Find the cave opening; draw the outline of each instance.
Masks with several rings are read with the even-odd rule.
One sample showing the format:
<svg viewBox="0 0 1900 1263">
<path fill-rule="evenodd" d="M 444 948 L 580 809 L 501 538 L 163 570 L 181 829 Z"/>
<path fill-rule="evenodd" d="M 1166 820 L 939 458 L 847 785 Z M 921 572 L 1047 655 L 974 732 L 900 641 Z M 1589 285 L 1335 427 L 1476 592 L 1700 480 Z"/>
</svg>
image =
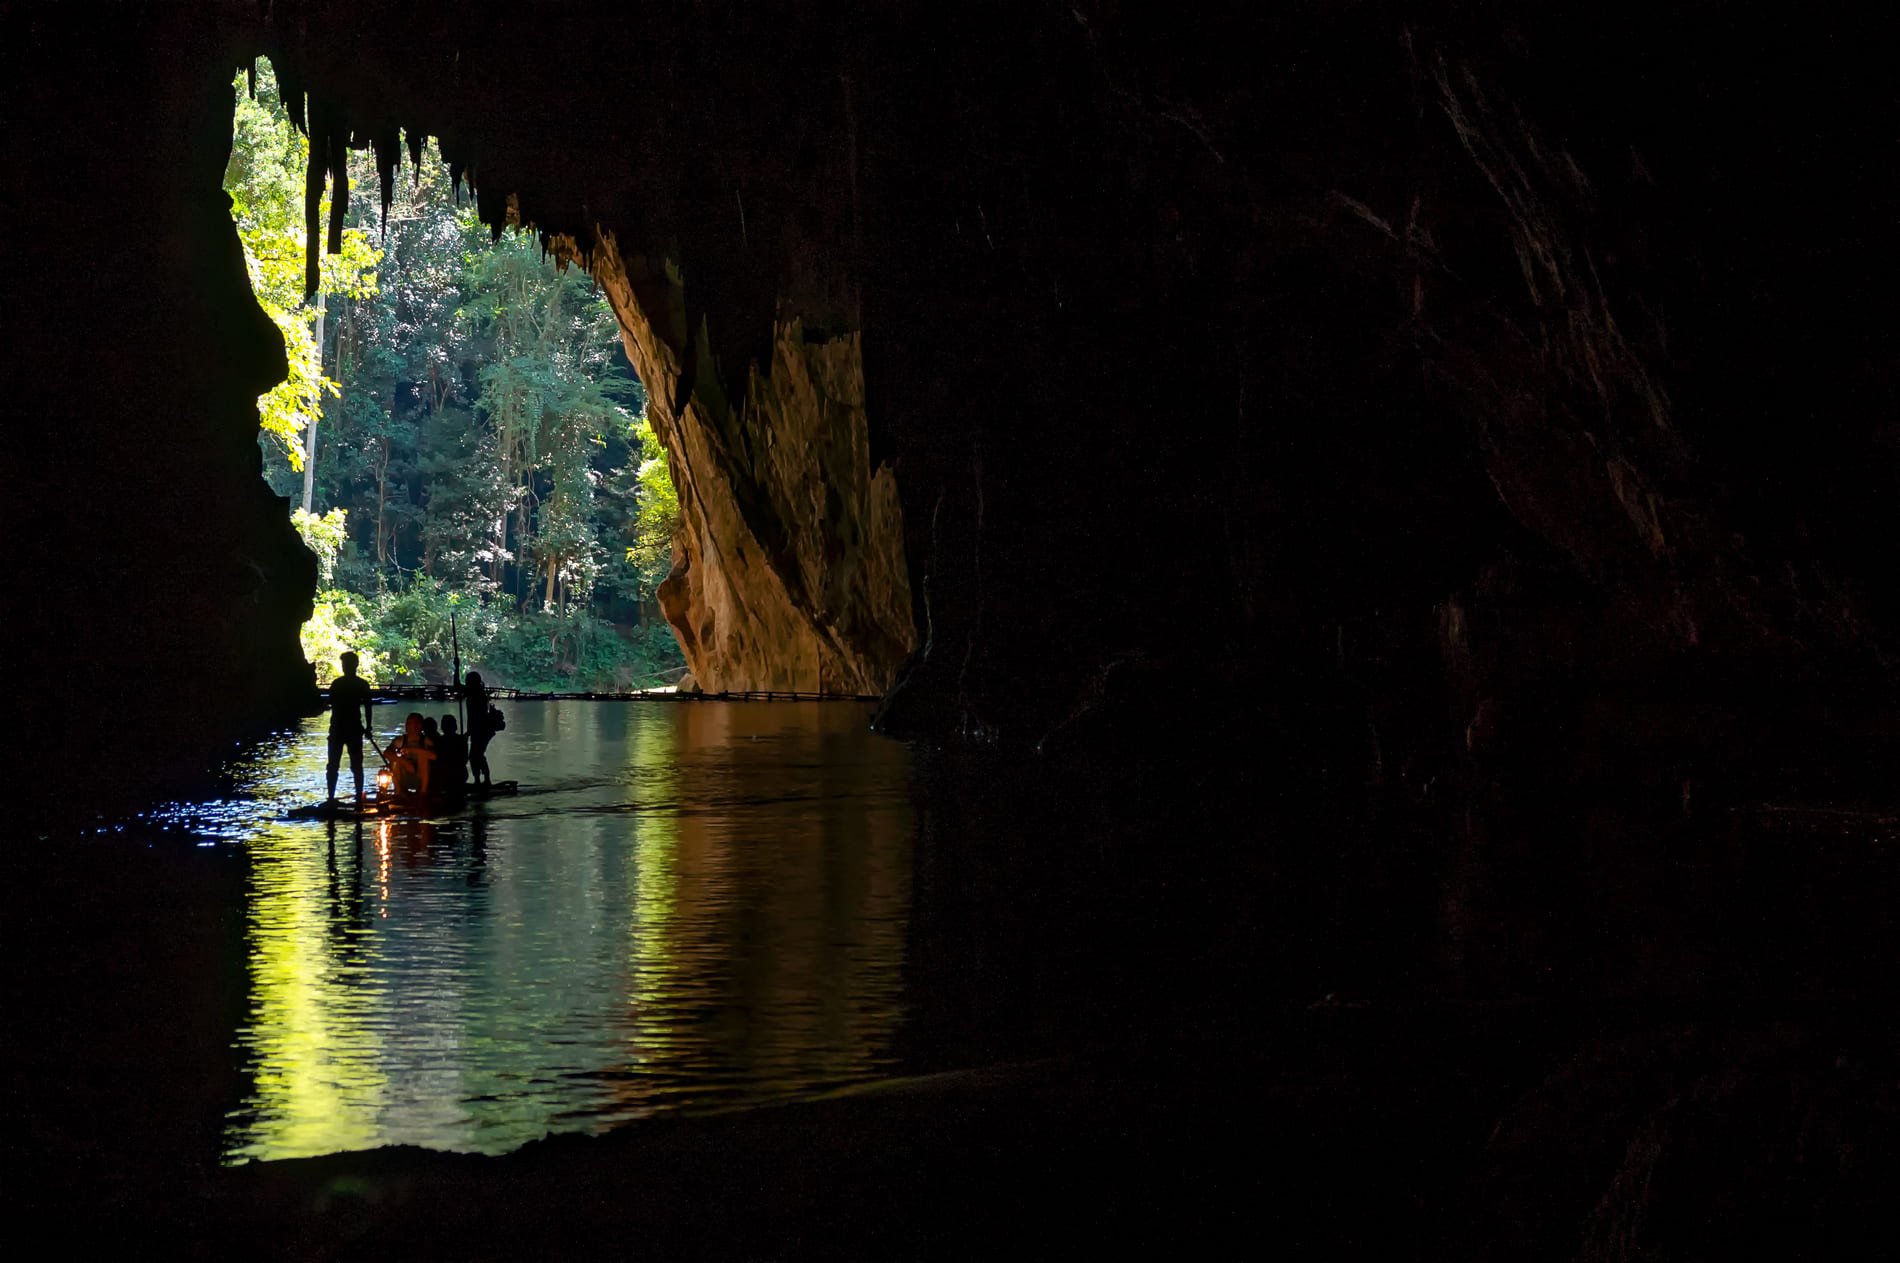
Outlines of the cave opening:
<svg viewBox="0 0 1900 1263">
<path fill-rule="evenodd" d="M 668 258 L 622 257 L 614 237 L 533 230 L 511 194 L 499 200 L 465 156 L 447 162 L 433 140 L 407 134 L 408 180 L 399 177 L 405 138 L 395 129 L 352 130 L 263 58 L 237 74 L 235 144 L 228 173 L 253 286 L 286 339 L 288 375 L 259 399 L 267 482 L 299 502 L 293 518 L 320 562 L 320 596 L 302 637 L 307 658 L 332 657 L 345 633 L 380 643 L 372 675 L 435 679 L 448 668 L 444 610 L 468 602 L 479 656 L 492 657 L 507 683 L 590 691 L 636 687 L 874 697 L 889 689 L 916 641 L 901 504 L 889 458 L 871 459 L 859 336 L 789 317 L 775 319 L 760 361 L 714 369 L 704 313 L 696 329 L 680 267 Z M 336 189 L 373 181 L 385 200 L 335 202 Z M 299 231 L 322 261 L 305 258 L 301 297 L 295 264 Z"/>
<path fill-rule="evenodd" d="M 237 73 L 233 148 L 225 179 L 253 293 L 285 339 L 288 376 L 258 399 L 263 474 L 319 563 L 315 606 L 300 635 L 304 655 L 327 685 L 341 651 L 358 652 L 361 676 L 373 686 L 446 683 L 461 656 L 493 686 L 542 692 L 609 692 L 675 686 L 686 666 L 655 595 L 670 568 L 680 509 L 666 459 L 646 414 L 647 394 L 629 367 L 613 309 L 584 272 L 550 256 L 535 235 L 514 228 L 495 234 L 478 220 L 470 174 L 451 174 L 434 140 L 411 141 L 409 169 L 378 172 L 372 146 L 350 149 L 314 208 L 320 222 L 330 220 L 339 178 L 348 180 L 340 231 L 321 260 L 315 294 L 305 294 L 309 153 L 302 102 L 288 111 L 267 57 Z M 362 195 L 391 175 L 388 204 Z"/>
<path fill-rule="evenodd" d="M 213 784 L 101 830 L 225 851 L 183 879 L 185 900 L 209 922 L 197 949 L 241 962 L 240 1088 L 203 1115 L 205 1101 L 232 1086 L 222 1062 L 198 1077 L 188 1118 L 161 1143 L 192 1144 L 204 1118 L 220 1115 L 219 1160 L 282 1159 L 402 1143 L 502 1153 L 554 1131 L 588 1130 L 719 1100 L 756 1105 L 924 1063 L 898 1042 L 912 819 L 909 751 L 870 730 L 867 699 L 888 685 L 915 641 L 895 474 L 870 456 L 857 333 L 788 316 L 773 329 L 768 362 L 721 381 L 681 329 L 679 266 L 479 217 L 487 191 L 429 140 L 407 137 L 411 166 L 374 170 L 391 148 L 314 126 L 318 109 L 261 58 L 193 98 L 191 237 L 176 263 L 214 297 L 180 341 L 228 339 L 226 361 L 188 361 L 219 460 L 184 495 L 216 485 L 242 505 L 244 573 L 159 629 L 194 621 L 220 636 L 185 665 L 223 712 L 200 728 L 169 719 Z M 461 653 L 503 687 L 586 691 L 645 683 L 623 658 L 590 665 L 559 645 L 539 662 L 510 642 L 559 640 L 550 628 L 623 614 L 685 656 L 711 692 L 819 693 L 853 702 L 632 707 L 510 700 L 508 757 L 545 795 L 524 817 L 310 824 L 290 797 L 321 796 L 325 720 L 307 716 L 306 660 L 324 682 L 347 647 L 377 684 L 440 684 L 455 667 L 445 615 L 460 615 Z M 101 931 L 69 968 L 84 974 L 125 946 Z M 231 753 L 232 716 L 273 729 Z M 214 173 L 209 154 L 220 116 L 233 120 Z M 62 1075 L 61 1091 L 94 1096 L 101 1086 Z M 392 193 L 386 206 L 360 194 L 375 179 Z M 116 876 L 92 872 L 74 882 L 118 889 Z M 448 1064 L 482 1087 L 437 1082 Z M 106 1114 L 138 1119 L 144 1107 L 119 1102 Z"/>
<path fill-rule="evenodd" d="M 1885 1218 L 1894 1111 L 1891 766 L 1894 698 L 1891 39 L 1864 19 L 1645 14 L 1632 25 L 1593 8 L 1398 16 L 1385 5 L 1182 14 L 1136 5 L 562 5 L 472 23 L 461 6 L 356 1 L 47 7 L 23 24 L 4 161 L 20 242 L 8 261 L 1 481 L 19 523 L 8 630 L 24 647 L 16 728 L 32 797 L 78 809 L 91 831 L 27 848 L 26 1142 L 69 1221 L 268 1238 L 280 1227 L 398 1245 L 624 1243 L 630 1217 L 668 1219 L 682 1238 L 717 1216 L 733 1254 L 843 1230 L 864 1252 L 898 1254 L 917 1228 L 1000 1206 L 995 1238 L 1021 1246 L 1012 1222 L 1058 1169 L 1082 1189 L 1047 1212 L 1051 1233 L 1174 1241 L 1180 1224 L 1273 1220 L 1292 1239 L 1466 1256 L 1791 1253 L 1868 1241 Z M 678 705 L 679 733 L 586 733 L 594 761 L 664 806 L 596 801 L 556 845 L 510 848 L 488 821 L 330 837 L 261 822 L 248 888 L 220 842 L 218 803 L 164 836 L 91 818 L 108 783 L 161 756 L 199 773 L 260 724 L 282 724 L 311 703 L 299 630 L 319 566 L 260 478 L 255 399 L 286 373 L 282 337 L 243 286 L 243 259 L 218 183 L 229 159 L 231 70 L 263 47 L 300 77 L 322 134 L 398 149 L 411 120 L 476 176 L 483 224 L 545 228 L 555 256 L 581 263 L 611 304 L 680 503 L 677 558 L 652 597 L 696 676 L 873 695 L 942 744 L 909 789 L 864 785 L 862 731 L 802 745 L 739 711 Z M 431 955 L 402 935 L 434 898 L 455 896 L 479 933 L 535 873 L 563 889 L 539 912 L 549 997 L 572 939 L 607 924 L 615 937 L 589 999 L 663 1011 L 685 966 L 739 959 L 757 969 L 710 977 L 713 1016 L 669 1033 L 1044 1032 L 1087 1008 L 1090 1038 L 1129 1056 L 1082 1077 L 1070 1063 L 819 1105 L 549 1166 L 433 1163 L 414 1154 L 306 1167 L 307 1181 L 199 1181 L 191 1164 L 216 1151 L 239 909 L 284 932 L 257 960 L 265 1017 L 349 993 L 376 921 L 395 922 L 372 965 Z M 735 786 L 748 758 L 821 783 L 808 864 L 734 841 L 774 835 Z M 774 974 L 832 970 L 859 999 L 915 983 L 926 1002 L 896 1027 Z M 156 311 L 83 372 L 59 371 L 104 311 Z M 416 1190 L 313 1223 L 309 1205 L 363 1173 Z M 1267 1160 L 1230 1159 L 1235 1121 L 1307 1159 L 1290 1185 Z M 567 1163 L 566 1200 L 526 1208 L 517 1175 Z M 865 814 L 922 803 L 914 841 L 869 838 Z M 560 611 L 561 568 L 488 577 Z M 393 572 L 416 569 L 422 530 L 395 533 Z M 826 1078 L 839 1040 L 798 1066 L 803 1084 Z M 292 1048 L 296 1075 L 325 1072 L 320 1044 Z M 576 1075 L 610 1097 L 626 1085 L 598 1064 Z"/>
</svg>

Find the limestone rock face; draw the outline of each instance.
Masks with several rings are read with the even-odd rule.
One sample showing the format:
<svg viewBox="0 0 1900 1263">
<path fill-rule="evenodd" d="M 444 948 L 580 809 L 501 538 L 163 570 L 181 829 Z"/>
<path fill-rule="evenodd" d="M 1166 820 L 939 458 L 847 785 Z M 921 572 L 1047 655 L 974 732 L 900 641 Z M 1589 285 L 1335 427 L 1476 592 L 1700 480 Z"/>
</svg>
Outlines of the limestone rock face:
<svg viewBox="0 0 1900 1263">
<path fill-rule="evenodd" d="M 1891 179 L 1887 31 L 1874 23 L 1650 23 L 1637 41 L 1596 6 L 1551 6 L 1504 24 L 1488 11 L 1421 21 L 1402 6 L 1254 5 L 1191 23 L 1156 5 L 950 5 L 809 4 L 565 5 L 560 23 L 519 5 L 473 25 L 459 4 L 223 0 L 208 6 L 140 6 L 90 74 L 105 94 L 80 109 L 60 90 L 66 49 L 93 47 L 94 5 L 32 32 L 42 80 L 22 81 L 14 173 L 21 240 L 86 242 L 84 276 L 47 251 L 11 279 L 0 356 L 14 365 L 0 469 L 14 495 L 19 661 L 43 684 L 16 726 L 61 751 L 66 680 L 140 678 L 153 716 L 212 678 L 238 714 L 287 713 L 309 563 L 269 505 L 229 520 L 257 471 L 251 397 L 273 372 L 219 198 L 232 66 L 265 51 L 332 141 L 433 133 L 490 226 L 529 225 L 592 269 L 616 305 L 679 485 L 685 519 L 664 604 L 706 688 L 885 689 L 884 728 L 1024 748 L 1177 742 L 1185 720 L 1279 743 L 1282 774 L 1411 785 L 1526 783 L 1636 775 L 1650 788 L 1848 757 L 1873 770 L 1900 747 L 1900 586 Z M 130 291 L 169 316 L 76 373 L 50 373 Z M 108 662 L 95 646 L 103 625 L 159 628 Z M 1828 68 L 1789 94 L 1759 90 L 1779 66 Z M 1689 777 L 1664 751 L 1689 746 Z"/>
<path fill-rule="evenodd" d="M 592 268 L 619 319 L 624 346 L 647 391 L 654 430 L 665 450 L 682 511 L 673 569 L 657 595 L 699 686 L 708 691 L 778 690 L 879 695 L 889 688 L 915 641 L 901 510 L 894 470 L 870 461 L 860 334 L 814 338 L 795 319 L 774 324 L 769 365 L 746 364 L 743 393 L 729 394 L 709 349 L 705 323 L 689 330 L 678 272 L 640 256 L 624 260 L 610 237 L 593 243 Z"/>
</svg>

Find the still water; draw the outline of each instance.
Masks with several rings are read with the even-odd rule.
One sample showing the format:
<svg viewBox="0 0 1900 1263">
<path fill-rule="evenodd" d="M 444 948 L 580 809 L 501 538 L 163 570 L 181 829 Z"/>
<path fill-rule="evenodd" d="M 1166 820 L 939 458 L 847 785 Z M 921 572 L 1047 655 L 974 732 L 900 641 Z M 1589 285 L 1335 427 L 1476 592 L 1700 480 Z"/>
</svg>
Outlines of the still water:
<svg viewBox="0 0 1900 1263">
<path fill-rule="evenodd" d="M 249 857 L 245 915 L 249 1005 L 235 1042 L 249 1092 L 226 1122 L 225 1160 L 236 1163 L 402 1144 L 499 1154 L 553 1132 L 594 1132 L 649 1115 L 785 1100 L 891 1073 L 905 1009 L 903 967 L 911 885 L 911 751 L 869 731 L 867 709 L 853 704 L 515 702 L 489 755 L 497 778 L 520 780 L 522 791 L 435 821 L 308 822 L 283 819 L 288 808 L 322 796 L 325 718 L 313 719 L 248 760 L 233 799 L 181 809 L 193 829 L 242 846 Z M 407 708 L 381 708 L 392 731 Z"/>
</svg>

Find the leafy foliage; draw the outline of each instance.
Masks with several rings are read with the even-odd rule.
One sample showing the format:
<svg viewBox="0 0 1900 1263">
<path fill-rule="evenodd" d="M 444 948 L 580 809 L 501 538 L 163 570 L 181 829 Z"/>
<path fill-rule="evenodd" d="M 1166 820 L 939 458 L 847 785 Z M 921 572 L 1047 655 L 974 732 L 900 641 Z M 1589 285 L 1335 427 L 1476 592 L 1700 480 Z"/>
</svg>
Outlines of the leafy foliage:
<svg viewBox="0 0 1900 1263">
<path fill-rule="evenodd" d="M 396 682 L 400 675 L 375 647 L 382 639 L 352 593 L 328 589 L 318 594 L 312 616 L 300 631 L 301 646 L 306 660 L 317 667 L 319 679 L 326 683 L 340 673 L 339 658 L 344 651 L 353 650 L 359 654 L 358 674 L 372 685 Z"/>
<path fill-rule="evenodd" d="M 631 689 L 670 682 L 677 674 L 680 653 L 669 628 L 658 622 L 636 627 L 617 626 L 577 608 L 566 613 L 516 612 L 429 578 L 417 578 L 406 588 L 366 598 L 338 590 L 319 594 L 316 614 L 303 630 L 306 655 L 332 665 L 343 648 L 355 648 L 363 660 L 359 670 L 373 683 L 442 683 L 451 677 L 457 640 L 464 668 L 479 667 L 490 685 L 547 691 Z"/>
<path fill-rule="evenodd" d="M 319 565 L 319 582 L 325 589 L 331 585 L 336 567 L 337 558 L 347 538 L 346 513 L 342 508 L 334 508 L 321 516 L 298 508 L 292 511 L 291 518 L 305 544 L 317 558 Z"/>
<path fill-rule="evenodd" d="M 636 428 L 642 459 L 637 471 L 638 505 L 632 532 L 633 541 L 626 550 L 626 561 L 637 568 L 641 582 L 655 588 L 670 570 L 672 541 L 678 530 L 680 514 L 677 492 L 667 464 L 667 459 L 652 431 L 650 424 L 643 419 Z"/>
<path fill-rule="evenodd" d="M 337 383 L 323 376 L 316 340 L 317 307 L 304 302 L 305 257 L 304 184 L 309 141 L 289 125 L 269 62 L 258 62 L 257 97 L 251 100 L 243 71 L 236 78 L 237 103 L 233 147 L 224 182 L 246 258 L 252 289 L 259 303 L 284 336 L 289 370 L 287 379 L 259 398 L 260 424 L 265 433 L 277 439 L 292 469 L 302 470 L 301 436 L 307 419 L 320 414 L 324 396 L 339 394 Z M 363 298 L 376 293 L 376 266 L 382 255 L 359 227 L 344 232 L 341 251 L 323 258 L 319 294 Z M 327 223 L 329 198 L 326 193 L 322 213 Z"/>
<path fill-rule="evenodd" d="M 302 304 L 304 140 L 288 123 L 267 64 L 260 62 L 256 102 L 239 78 L 237 124 L 227 182 L 259 301 L 285 331 L 293 375 L 260 403 L 266 477 L 280 494 L 302 494 L 304 418 L 321 414 L 311 478 L 312 513 L 293 515 L 323 570 L 322 591 L 304 645 L 315 662 L 354 646 L 381 682 L 447 679 L 453 667 L 448 614 L 457 614 L 464 667 L 478 666 L 492 683 L 538 688 L 594 689 L 649 682 L 683 663 L 653 596 L 669 568 L 678 508 L 664 458 L 644 417 L 646 395 L 627 364 L 612 311 L 581 271 L 556 269 L 526 232 L 494 241 L 455 189 L 431 141 L 420 168 L 402 172 L 385 221 L 374 198 L 352 198 L 343 253 L 323 260 L 325 319 Z M 374 188 L 373 164 L 352 154 L 352 184 Z"/>
</svg>

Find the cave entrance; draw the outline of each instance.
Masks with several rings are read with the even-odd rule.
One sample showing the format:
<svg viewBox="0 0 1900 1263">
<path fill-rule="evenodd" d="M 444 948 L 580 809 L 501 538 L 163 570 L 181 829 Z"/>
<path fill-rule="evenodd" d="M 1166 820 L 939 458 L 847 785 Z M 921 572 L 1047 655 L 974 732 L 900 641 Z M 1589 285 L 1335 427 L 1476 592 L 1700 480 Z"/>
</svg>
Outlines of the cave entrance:
<svg viewBox="0 0 1900 1263">
<path fill-rule="evenodd" d="M 453 599 L 499 615 L 490 644 L 528 621 L 534 660 L 502 675 L 571 690 L 618 689 L 680 675 L 707 692 L 882 696 L 918 643 L 896 469 L 871 455 L 862 345 L 854 308 L 823 308 L 808 329 L 795 304 L 714 306 L 718 286 L 767 291 L 788 278 L 736 281 L 721 252 L 746 245 L 680 233 L 678 205 L 648 220 L 618 171 L 605 177 L 571 161 L 534 184 L 560 225 L 546 231 L 504 182 L 523 165 L 521 151 L 491 145 L 476 193 L 467 136 L 446 146 L 447 166 L 418 132 L 403 136 L 384 114 L 355 121 L 345 97 L 306 96 L 287 70 L 283 100 L 266 61 L 239 70 L 236 136 L 227 178 L 250 250 L 253 290 L 290 350 L 288 380 L 261 397 L 267 477 L 295 506 L 303 536 L 324 563 L 323 600 L 303 643 L 309 658 L 326 657 L 341 634 L 390 640 L 389 669 L 447 678 L 442 633 Z M 346 197 L 351 184 L 379 187 L 382 205 Z M 575 207 L 616 206 L 597 221 Z"/>
<path fill-rule="evenodd" d="M 263 474 L 320 564 L 319 590 L 300 643 L 325 681 L 345 649 L 355 650 L 372 685 L 442 684 L 451 678 L 456 648 L 495 685 L 540 691 L 610 691 L 672 686 L 686 662 L 655 596 L 670 567 L 679 500 L 608 301 L 580 269 L 557 266 L 530 232 L 491 233 L 432 140 L 411 143 L 412 162 L 391 185 L 389 205 L 353 196 L 322 259 L 316 295 L 306 299 L 306 186 L 309 140 L 292 122 L 268 59 L 237 75 L 232 153 L 225 177 L 254 295 L 284 337 L 289 376 L 258 400 Z M 376 160 L 368 148 L 349 152 L 349 183 L 358 190 L 377 187 Z M 328 224 L 333 186 L 315 209 Z"/>
</svg>

